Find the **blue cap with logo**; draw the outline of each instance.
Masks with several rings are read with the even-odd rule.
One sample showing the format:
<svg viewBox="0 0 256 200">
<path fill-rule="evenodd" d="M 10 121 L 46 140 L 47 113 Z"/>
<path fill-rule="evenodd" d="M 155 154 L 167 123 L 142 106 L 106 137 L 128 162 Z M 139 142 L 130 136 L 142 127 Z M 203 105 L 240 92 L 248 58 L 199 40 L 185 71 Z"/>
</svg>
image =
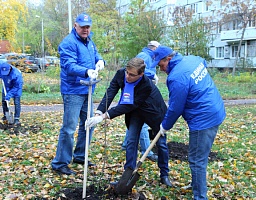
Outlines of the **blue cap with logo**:
<svg viewBox="0 0 256 200">
<path fill-rule="evenodd" d="M 161 60 L 174 52 L 173 49 L 169 48 L 171 47 L 163 46 L 159 46 L 154 52 L 153 50 L 154 57 L 154 61 L 152 66 L 157 66 L 158 64 Z"/>
<path fill-rule="evenodd" d="M 91 17 L 87 14 L 85 13 L 81 13 L 83 14 L 79 14 L 76 19 L 76 21 L 79 25 L 79 26 L 83 27 L 84 26 L 92 26 L 92 21 Z"/>
<path fill-rule="evenodd" d="M 0 67 L 1 69 L 1 75 L 8 75 L 10 71 L 11 67 L 11 65 L 5 62 L 3 63 L 2 63 Z"/>
</svg>

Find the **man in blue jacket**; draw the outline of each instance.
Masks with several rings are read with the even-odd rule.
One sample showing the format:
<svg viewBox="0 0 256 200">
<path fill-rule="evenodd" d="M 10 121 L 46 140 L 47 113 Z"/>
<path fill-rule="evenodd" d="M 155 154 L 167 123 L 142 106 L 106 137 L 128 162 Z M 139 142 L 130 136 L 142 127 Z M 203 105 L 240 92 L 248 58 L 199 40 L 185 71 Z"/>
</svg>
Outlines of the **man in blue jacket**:
<svg viewBox="0 0 256 200">
<path fill-rule="evenodd" d="M 207 199 L 207 185 L 206 174 L 209 154 L 220 124 L 224 121 L 226 115 L 223 101 L 216 87 L 207 70 L 207 65 L 206 60 L 198 56 L 183 56 L 170 48 L 165 46 L 160 46 L 154 51 L 155 59 L 154 65 L 159 65 L 161 70 L 167 73 L 168 77 L 166 82 L 169 92 L 169 106 L 160 127 L 160 130 L 163 136 L 167 130 L 171 129 L 177 120 L 181 115 L 187 122 L 189 129 L 189 149 L 188 158 L 192 176 L 192 181 L 191 185 L 193 190 L 194 199 Z"/>
<path fill-rule="evenodd" d="M 153 55 L 153 51 L 156 50 L 160 43 L 156 41 L 150 41 L 147 46 L 142 49 L 142 51 L 135 57 L 143 59 L 146 65 L 145 71 L 144 74 L 156 84 L 157 84 L 159 79 L 158 78 L 156 74 L 156 66 L 152 66 L 152 64 L 154 60 Z M 149 132 L 148 133 L 149 126 L 146 124 L 144 124 L 141 131 L 140 136 L 140 145 L 141 153 L 144 154 L 149 146 L 150 145 L 150 141 Z M 150 151 L 147 157 L 150 160 L 154 162 L 156 162 L 158 158 L 157 154 L 156 154 L 152 151 Z M 126 148 L 127 143 L 127 139 L 129 132 L 127 129 L 126 134 L 124 141 L 122 145 L 122 149 L 125 150 Z"/>
<path fill-rule="evenodd" d="M 0 64 L 1 73 L 0 76 L 3 82 L 2 95 L 2 104 L 4 116 L 2 119 L 3 121 L 7 120 L 5 114 L 5 113 L 9 111 L 7 105 L 7 100 L 9 104 L 9 102 L 12 97 L 14 101 L 15 110 L 14 115 L 14 124 L 16 125 L 20 125 L 20 121 L 19 121 L 21 109 L 20 100 L 22 93 L 23 82 L 22 73 L 16 68 L 5 62 L 4 62 Z M 5 96 L 5 91 L 3 90 L 6 90 L 6 94 Z"/>
<path fill-rule="evenodd" d="M 82 85 L 80 84 L 80 80 L 88 80 L 97 78 L 98 70 L 102 70 L 104 67 L 104 62 L 97 50 L 96 46 L 92 40 L 92 33 L 91 31 L 92 21 L 89 15 L 85 13 L 83 13 L 77 16 L 74 26 L 70 34 L 63 39 L 58 48 L 60 56 L 60 61 L 61 71 L 60 75 L 61 81 L 61 92 L 64 105 L 63 124 L 60 131 L 56 155 L 51 164 L 53 169 L 58 173 L 67 175 L 76 174 L 75 172 L 68 167 L 73 157 L 73 163 L 84 164 L 85 152 L 85 145 L 86 137 L 85 122 L 87 118 L 88 102 L 88 86 Z M 79 121 L 78 135 L 75 149 L 73 153 L 74 134 Z M 94 166 L 96 165 L 88 161 L 88 166 Z M 89 142 L 92 136 L 93 129 L 91 128 Z M 91 104 L 91 116 L 93 111 L 93 104 Z M 93 84 L 92 90 L 94 93 L 95 87 Z"/>
</svg>

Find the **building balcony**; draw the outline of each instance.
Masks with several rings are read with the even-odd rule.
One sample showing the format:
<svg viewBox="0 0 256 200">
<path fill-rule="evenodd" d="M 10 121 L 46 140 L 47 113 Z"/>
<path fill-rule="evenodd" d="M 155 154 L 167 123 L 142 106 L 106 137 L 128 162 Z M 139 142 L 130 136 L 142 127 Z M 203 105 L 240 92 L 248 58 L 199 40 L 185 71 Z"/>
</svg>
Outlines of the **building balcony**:
<svg viewBox="0 0 256 200">
<path fill-rule="evenodd" d="M 232 41 L 240 41 L 242 35 L 242 31 L 244 30 L 241 29 L 239 30 L 235 30 L 221 31 L 221 41 L 231 42 Z M 251 28 L 246 28 L 244 35 L 243 40 L 252 40 L 256 39 L 256 28 L 254 27 L 249 27 Z"/>
</svg>

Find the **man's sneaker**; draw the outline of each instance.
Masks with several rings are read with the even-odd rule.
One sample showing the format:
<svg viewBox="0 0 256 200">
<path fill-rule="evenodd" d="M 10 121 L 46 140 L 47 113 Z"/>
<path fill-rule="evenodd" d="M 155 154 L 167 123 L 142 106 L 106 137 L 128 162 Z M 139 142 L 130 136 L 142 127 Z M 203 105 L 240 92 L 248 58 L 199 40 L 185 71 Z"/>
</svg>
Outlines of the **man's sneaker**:
<svg viewBox="0 0 256 200">
<path fill-rule="evenodd" d="M 20 125 L 21 124 L 19 120 L 20 119 L 15 119 L 14 122 L 15 125 Z"/>
<path fill-rule="evenodd" d="M 158 155 L 154 154 L 150 155 L 152 156 L 147 156 L 147 158 L 153 162 L 157 162 L 158 158 Z"/>
<path fill-rule="evenodd" d="M 2 117 L 3 122 L 4 121 L 8 120 L 7 119 L 6 116 Z"/>
</svg>

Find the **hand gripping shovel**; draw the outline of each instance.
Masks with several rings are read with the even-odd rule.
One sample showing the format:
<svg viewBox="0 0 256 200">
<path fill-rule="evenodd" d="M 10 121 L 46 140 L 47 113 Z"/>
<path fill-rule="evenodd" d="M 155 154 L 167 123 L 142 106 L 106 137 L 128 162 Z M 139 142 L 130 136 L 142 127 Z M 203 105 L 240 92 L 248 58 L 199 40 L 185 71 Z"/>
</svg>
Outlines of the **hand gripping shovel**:
<svg viewBox="0 0 256 200">
<path fill-rule="evenodd" d="M 146 158 L 148 154 L 156 143 L 160 137 L 161 135 L 160 130 L 156 136 L 149 146 L 146 151 L 138 162 L 135 169 L 133 171 L 131 168 L 127 168 L 123 173 L 118 183 L 114 189 L 117 194 L 125 195 L 126 194 L 130 191 L 135 184 L 138 179 L 139 179 L 140 175 L 138 172 L 139 167 L 141 166 L 143 162 Z"/>
<path fill-rule="evenodd" d="M 83 190 L 83 193 L 82 198 L 85 199 L 86 199 L 86 186 L 87 178 L 88 160 L 88 154 L 89 138 L 89 134 L 90 128 L 88 127 L 86 127 L 86 134 L 85 151 L 84 169 Z M 85 85 L 89 87 L 88 96 L 88 102 L 87 119 L 91 118 L 90 117 L 91 112 L 92 96 L 92 85 L 93 85 L 101 81 L 101 79 L 97 80 L 93 80 L 87 81 L 80 80 L 80 84 Z"/>
<path fill-rule="evenodd" d="M 8 111 L 6 112 L 5 113 L 5 114 L 8 124 L 13 124 L 14 122 L 14 116 L 13 112 L 10 111 L 10 107 L 9 102 L 10 101 L 6 100 L 6 103 Z M 5 97 L 7 93 L 6 90 L 5 85 L 3 79 L 2 82 L 4 93 Z"/>
</svg>

